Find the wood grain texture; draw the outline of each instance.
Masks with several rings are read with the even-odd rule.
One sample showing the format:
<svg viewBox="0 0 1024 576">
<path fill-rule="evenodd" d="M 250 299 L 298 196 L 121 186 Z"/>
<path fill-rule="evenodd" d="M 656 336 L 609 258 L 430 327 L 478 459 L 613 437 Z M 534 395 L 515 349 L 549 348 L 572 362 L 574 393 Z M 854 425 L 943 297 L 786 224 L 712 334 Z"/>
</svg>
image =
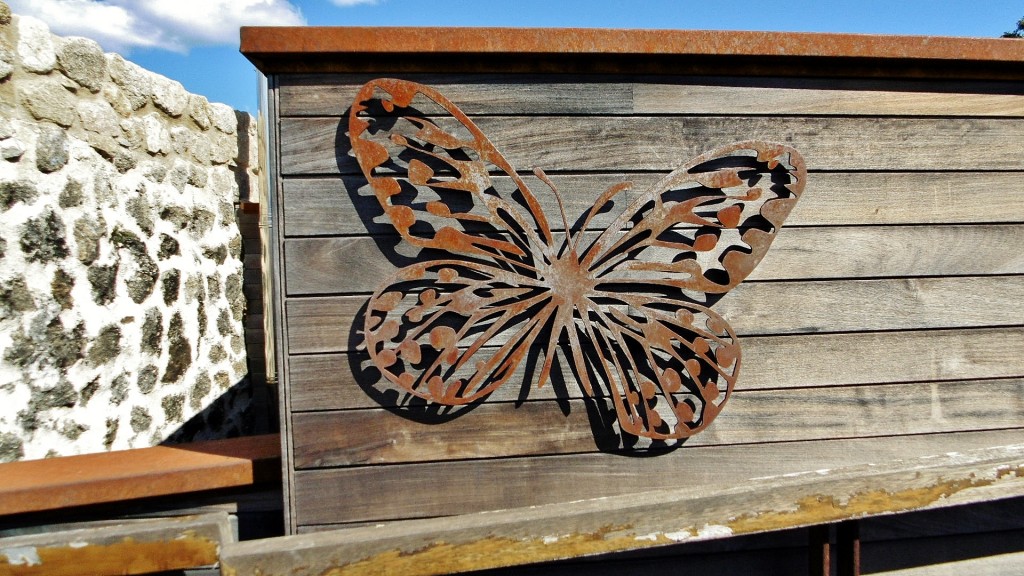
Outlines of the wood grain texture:
<svg viewBox="0 0 1024 576">
<path fill-rule="evenodd" d="M 967 574 L 974 576 L 1007 576 L 1021 573 L 1021 568 L 1024 564 L 1024 552 L 1009 552 L 1009 553 L 938 563 L 934 563 L 906 568 L 872 573 L 878 576 L 957 576 Z M 874 553 L 895 553 L 906 552 L 901 550 L 879 550 Z M 958 544 L 950 541 L 946 546 Z M 1016 536 L 1021 539 L 1021 534 Z"/>
<path fill-rule="evenodd" d="M 691 487 L 711 493 L 738 485 L 761 485 L 766 491 L 768 483 L 751 479 L 875 463 L 1012 443 L 1020 439 L 1020 430 L 902 436 L 897 441 L 869 438 L 783 443 L 749 446 L 687 446 L 667 457 L 631 458 L 605 453 L 542 457 L 322 469 L 296 472 L 299 524 L 326 524 L 342 521 L 364 521 L 466 514 L 499 508 L 534 506 L 652 490 Z M 459 499 L 437 499 L 438 486 L 459 486 Z"/>
<path fill-rule="evenodd" d="M 385 569 L 404 574 L 438 574 L 540 562 L 619 551 L 843 521 L 912 509 L 931 509 L 986 500 L 995 492 L 1015 496 L 1024 493 L 1024 483 L 1016 472 L 1024 468 L 1021 445 L 864 466 L 852 466 L 788 478 L 767 478 L 713 492 L 688 487 L 548 505 L 538 508 L 518 508 L 480 515 L 407 522 L 397 526 L 371 527 L 282 538 L 275 542 L 244 542 L 225 546 L 222 566 L 223 574 L 322 574 L 343 570 L 348 574 L 376 574 Z"/>
<path fill-rule="evenodd" d="M 711 427 L 688 440 L 685 446 L 746 444 L 999 429 L 1024 427 L 1024 379 L 936 382 L 845 387 L 774 390 L 737 390 Z M 589 409 L 581 400 L 528 402 L 521 404 L 485 403 L 447 421 L 422 423 L 381 409 L 293 414 L 291 424 L 295 439 L 293 459 L 296 469 L 335 466 L 344 466 L 596 452 L 596 442 L 616 442 L 616 433 L 610 429 L 593 429 Z M 607 399 L 596 408 L 607 412 L 613 408 Z"/>
<path fill-rule="evenodd" d="M 1020 175 L 1013 173 L 876 173 L 814 173 L 810 175 L 807 190 L 786 221 L 786 226 L 821 225 L 964 224 L 1024 222 L 1024 193 L 1013 193 L 1020 184 Z M 362 176 L 288 179 L 283 182 L 283 210 L 284 232 L 287 237 L 341 235 L 394 234 L 394 228 L 383 215 L 380 205 Z M 570 222 L 589 208 L 602 191 L 625 180 L 633 183 L 633 191 L 624 193 L 624 198 L 630 198 L 656 184 L 662 178 L 660 174 L 622 174 L 554 175 L 552 179 L 561 194 Z M 534 191 L 547 214 L 557 223 L 558 209 L 553 197 L 544 187 Z M 494 177 L 496 186 L 502 186 L 505 177 Z M 604 223 L 617 214 L 614 209 Z"/>
<path fill-rule="evenodd" d="M 1024 274 L 1024 252 L 1015 248 L 1016 239 L 1024 237 L 1024 225 L 998 225 L 939 226 L 783 228 L 764 258 L 747 280 L 789 280 L 1006 274 Z M 325 294 L 372 293 L 399 268 L 414 263 L 418 253 L 415 247 L 405 245 L 398 236 L 383 237 L 337 237 L 292 239 L 284 242 L 285 288 L 289 296 Z M 422 258 L 444 258 L 445 252 L 423 253 Z"/>
<path fill-rule="evenodd" d="M 763 337 L 746 337 L 741 340 L 743 360 L 736 390 L 760 390 L 905 382 L 1017 377 L 1024 376 L 1024 329 L 994 329 L 952 330 Z M 376 376 L 369 371 L 365 380 L 356 376 L 354 369 L 366 363 L 365 357 L 346 354 L 317 354 L 291 357 L 289 377 L 293 410 L 297 412 L 381 407 L 380 394 L 376 392 Z M 538 389 L 528 382 L 524 385 L 525 369 L 520 365 L 510 382 L 493 393 L 487 401 L 515 401 L 525 394 L 531 399 L 554 399 L 556 395 L 553 385 Z M 567 384 L 561 394 L 571 398 L 582 398 L 582 393 L 567 374 Z"/>
<path fill-rule="evenodd" d="M 757 483 L 708 492 L 704 486 L 663 490 L 459 517 L 413 521 L 385 528 L 368 527 L 283 538 L 275 543 L 237 543 L 225 547 L 222 568 L 226 575 L 248 574 L 260 569 L 263 574 L 323 574 L 344 569 L 347 574 L 375 574 L 385 567 L 404 574 L 439 574 L 638 549 L 833 522 L 918 509 L 935 509 L 987 500 L 996 491 L 1012 497 L 1024 493 L 1022 446 L 1013 445 L 865 466 L 855 466 L 788 477 L 773 477 Z"/>
<path fill-rule="evenodd" d="M 756 140 L 796 144 L 811 170 L 1024 170 L 1024 144 L 1018 136 L 1024 131 L 1024 119 L 946 118 L 809 117 L 799 118 L 706 116 L 694 117 L 537 117 L 480 117 L 475 122 L 515 168 L 526 171 L 539 166 L 546 171 L 583 170 L 608 171 L 639 170 L 670 171 L 705 152 L 737 141 Z M 281 174 L 359 174 L 358 166 L 349 154 L 347 122 L 334 118 L 285 118 L 281 120 Z"/>
<path fill-rule="evenodd" d="M 0 574 L 7 576 L 94 576 L 138 574 L 181 571 L 213 566 L 218 563 L 220 547 L 232 540 L 231 523 L 227 513 L 218 513 L 160 519 L 134 520 L 94 527 L 55 531 L 0 539 Z"/>
<path fill-rule="evenodd" d="M 801 150 L 811 171 L 806 191 L 765 259 L 748 279 L 713 306 L 742 337 L 743 363 L 734 395 L 712 426 L 670 455 L 628 458 L 598 451 L 618 440 L 607 426 L 593 424 L 592 415 L 609 407 L 584 400 L 571 375 L 556 367 L 552 385 L 536 390 L 525 366 L 484 403 L 442 423 L 402 410 L 357 345 L 361 339 L 353 323 L 370 294 L 395 271 L 422 256 L 399 241 L 349 153 L 346 112 L 356 89 L 372 76 L 283 76 L 280 92 L 280 212 L 277 219 L 286 346 L 285 376 L 292 528 L 402 520 L 378 534 L 409 534 L 419 518 L 609 497 L 628 499 L 642 491 L 690 488 L 702 497 L 721 498 L 732 488 L 759 491 L 762 500 L 781 483 L 754 479 L 1018 442 L 1024 426 L 1024 257 L 1017 245 L 1024 236 L 1024 139 L 1024 93 L 1019 84 L 705 77 L 418 76 L 464 109 L 517 169 L 544 168 L 564 198 L 570 223 L 611 185 L 630 179 L 635 187 L 592 228 L 603 229 L 625 203 L 685 161 L 716 146 L 753 139 L 782 142 Z M 551 222 L 561 222 L 554 199 L 545 186 L 534 189 Z M 605 520 L 618 522 L 629 515 L 605 509 Z M 1005 489 L 995 487 L 978 498 L 1004 497 Z M 509 178 L 498 175 L 494 186 L 508 186 Z M 759 500 L 752 497 L 741 514 L 751 511 Z"/>
<path fill-rule="evenodd" d="M 549 114 L 627 115 L 634 114 L 848 115 L 1024 116 L 1024 99 L 1019 86 L 1010 83 L 885 81 L 721 77 L 671 77 L 645 78 L 605 77 L 598 81 L 562 75 L 450 75 L 404 74 L 399 77 L 434 87 L 470 115 Z M 288 75 L 280 87 L 282 116 L 340 116 L 348 109 L 359 87 L 376 75 Z"/>
<path fill-rule="evenodd" d="M 741 335 L 801 333 L 829 333 L 847 331 L 941 328 L 965 328 L 975 326 L 1019 326 L 1023 321 L 1015 312 L 1023 280 L 1020 276 L 994 276 L 989 277 L 890 279 L 880 280 L 740 284 L 713 307 Z M 294 354 L 335 352 L 353 349 L 362 341 L 353 325 L 367 299 L 364 295 L 294 299 L 287 302 L 286 320 L 290 329 L 288 352 Z M 950 302 L 957 302 L 961 308 L 952 313 L 948 308 Z"/>
</svg>

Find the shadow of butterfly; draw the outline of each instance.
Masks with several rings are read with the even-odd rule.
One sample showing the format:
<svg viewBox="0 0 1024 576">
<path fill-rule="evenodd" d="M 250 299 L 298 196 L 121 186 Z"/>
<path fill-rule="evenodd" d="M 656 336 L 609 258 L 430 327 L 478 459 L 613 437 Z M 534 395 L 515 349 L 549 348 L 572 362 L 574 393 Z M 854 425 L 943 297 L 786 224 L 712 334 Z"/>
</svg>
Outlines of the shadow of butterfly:
<svg viewBox="0 0 1024 576">
<path fill-rule="evenodd" d="M 673 445 L 709 426 L 733 391 L 740 365 L 740 346 L 730 325 L 708 306 L 740 282 L 757 266 L 804 188 L 806 170 L 800 153 L 783 145 L 751 141 L 732 144 L 690 160 L 643 192 L 632 192 L 630 182 L 611 186 L 570 226 L 554 183 L 540 170 L 521 175 L 464 112 L 437 91 L 414 82 L 380 78 L 363 85 L 350 110 L 349 129 L 352 151 L 386 216 L 409 248 L 420 251 L 420 260 L 397 271 L 370 298 L 365 315 L 364 338 L 369 358 L 387 381 L 420 402 L 457 406 L 479 402 L 513 377 L 523 378 L 532 357 L 538 387 L 567 368 L 587 399 L 604 398 L 614 407 L 614 426 L 626 445 Z M 552 228 L 535 191 L 550 189 L 561 217 L 562 231 Z M 608 224 L 600 231 L 592 224 L 602 219 Z"/>
</svg>

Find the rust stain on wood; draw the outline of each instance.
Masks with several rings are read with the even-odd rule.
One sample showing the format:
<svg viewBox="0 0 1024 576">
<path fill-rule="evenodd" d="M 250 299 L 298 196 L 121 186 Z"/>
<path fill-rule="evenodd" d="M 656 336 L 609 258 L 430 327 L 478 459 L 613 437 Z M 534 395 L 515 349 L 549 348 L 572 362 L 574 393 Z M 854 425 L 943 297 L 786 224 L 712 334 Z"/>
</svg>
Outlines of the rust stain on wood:
<svg viewBox="0 0 1024 576">
<path fill-rule="evenodd" d="M 421 575 L 443 574 L 532 563 L 618 551 L 636 548 L 636 540 L 631 533 L 625 535 L 632 527 L 606 525 L 592 532 L 572 534 L 557 537 L 533 538 L 519 540 L 502 537 L 488 537 L 477 541 L 458 544 L 439 542 L 412 552 L 393 550 L 344 566 L 328 569 L 320 576 Z M 623 534 L 616 537 L 609 538 L 609 534 Z"/>
<path fill-rule="evenodd" d="M 73 543 L 61 546 L 42 546 L 19 549 L 23 554 L 15 554 L 10 550 L 0 549 L 0 576 L 79 576 L 117 574 L 137 574 L 214 565 L 219 559 L 219 543 L 189 530 L 171 540 L 140 541 L 127 537 L 117 542 L 105 544 Z"/>
</svg>

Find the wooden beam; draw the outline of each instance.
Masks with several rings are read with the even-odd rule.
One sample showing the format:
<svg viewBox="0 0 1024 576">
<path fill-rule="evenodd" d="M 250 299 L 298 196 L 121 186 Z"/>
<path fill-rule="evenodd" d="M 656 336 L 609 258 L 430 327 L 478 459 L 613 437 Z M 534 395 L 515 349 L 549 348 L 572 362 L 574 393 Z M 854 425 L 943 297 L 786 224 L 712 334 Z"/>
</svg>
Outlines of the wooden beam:
<svg viewBox="0 0 1024 576">
<path fill-rule="evenodd" d="M 74 456 L 0 464 L 0 515 L 24 513 L 149 497 L 245 486 L 263 482 L 280 481 L 280 440 L 277 434 L 266 435 Z"/>
<path fill-rule="evenodd" d="M 165 519 L 128 521 L 121 523 L 0 539 L 0 576 L 103 576 L 113 574 L 141 574 L 212 566 L 217 563 L 221 546 L 232 539 L 228 515 L 221 513 Z"/>
<path fill-rule="evenodd" d="M 656 491 L 520 509 L 405 522 L 394 526 L 380 525 L 225 545 L 220 559 L 224 576 L 259 573 L 265 576 L 314 574 L 351 575 L 393 573 L 413 575 L 452 573 L 670 545 L 674 543 L 785 529 L 907 511 L 972 503 L 1024 494 L 1024 445 L 1019 444 L 887 463 L 757 479 L 732 489 L 718 490 L 699 487 Z"/>
</svg>

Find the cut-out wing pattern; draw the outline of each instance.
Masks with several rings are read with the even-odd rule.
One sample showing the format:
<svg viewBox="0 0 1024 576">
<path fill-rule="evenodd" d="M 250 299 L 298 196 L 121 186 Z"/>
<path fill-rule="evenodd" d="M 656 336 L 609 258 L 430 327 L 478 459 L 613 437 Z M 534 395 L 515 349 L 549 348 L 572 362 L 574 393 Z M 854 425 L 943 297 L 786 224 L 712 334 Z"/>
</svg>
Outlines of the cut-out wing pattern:
<svg viewBox="0 0 1024 576">
<path fill-rule="evenodd" d="M 387 380 L 413 396 L 442 405 L 474 404 L 522 371 L 528 354 L 542 358 L 537 386 L 548 381 L 556 355 L 561 354 L 587 396 L 611 399 L 620 434 L 670 444 L 708 427 L 732 392 L 740 366 L 740 344 L 726 321 L 709 309 L 715 295 L 724 294 L 748 276 L 764 255 L 802 191 L 807 177 L 803 159 L 792 147 L 752 141 L 722 147 L 687 162 L 629 203 L 605 230 L 595 235 L 585 233 L 593 217 L 613 209 L 628 183 L 613 186 L 599 197 L 573 233 L 563 212 L 564 235 L 555 235 L 537 198 L 526 181 L 467 116 L 435 89 L 404 80 L 376 79 L 362 87 L 351 108 L 349 130 L 353 153 L 386 215 L 407 243 L 446 255 L 401 268 L 371 296 L 365 318 L 365 341 L 369 357 Z M 538 169 L 530 182 L 544 182 L 562 207 L 553 183 Z M 495 178 L 510 180 L 512 185 L 495 186 Z"/>
</svg>

